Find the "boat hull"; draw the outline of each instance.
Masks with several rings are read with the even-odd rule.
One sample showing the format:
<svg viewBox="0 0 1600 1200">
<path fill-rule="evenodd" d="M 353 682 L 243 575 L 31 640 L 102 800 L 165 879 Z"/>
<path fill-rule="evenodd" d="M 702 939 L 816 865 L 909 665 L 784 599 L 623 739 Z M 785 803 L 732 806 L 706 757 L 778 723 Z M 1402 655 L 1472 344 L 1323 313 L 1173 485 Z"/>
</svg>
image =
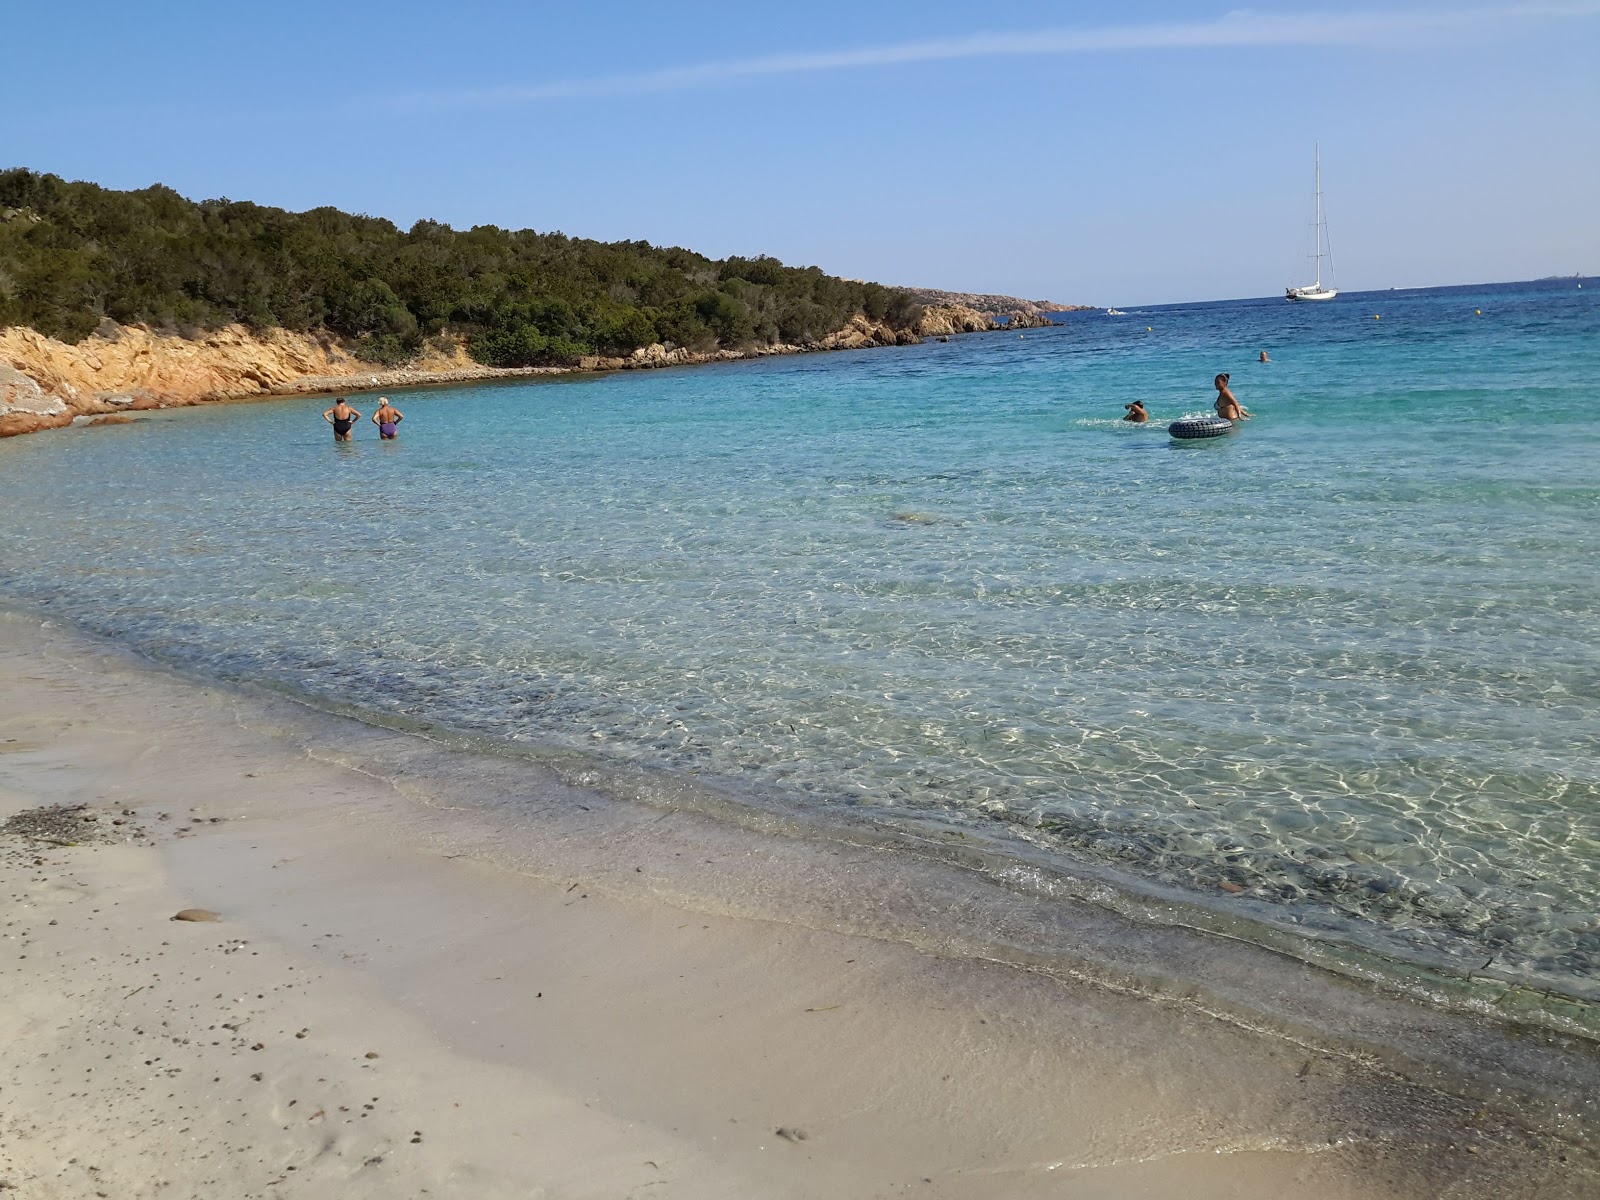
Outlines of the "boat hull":
<svg viewBox="0 0 1600 1200">
<path fill-rule="evenodd" d="M 1286 299 L 1291 302 L 1313 301 L 1325 301 L 1333 299 L 1338 293 L 1336 289 L 1291 288 L 1286 291 Z"/>
</svg>

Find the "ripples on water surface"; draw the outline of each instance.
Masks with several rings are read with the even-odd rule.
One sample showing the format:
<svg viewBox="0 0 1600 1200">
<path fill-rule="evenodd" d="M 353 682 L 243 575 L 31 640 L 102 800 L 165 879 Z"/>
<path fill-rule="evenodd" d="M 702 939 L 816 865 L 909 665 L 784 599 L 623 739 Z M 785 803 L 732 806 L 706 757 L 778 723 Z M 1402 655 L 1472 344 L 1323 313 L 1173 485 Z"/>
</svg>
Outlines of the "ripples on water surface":
<svg viewBox="0 0 1600 1200">
<path fill-rule="evenodd" d="M 1434 961 L 1498 961 L 1591 996 L 1600 954 L 1600 434 L 1600 288 L 1555 284 L 1351 296 L 1319 307 L 1248 302 L 1077 316 L 1060 329 L 700 369 L 410 393 L 400 443 L 333 446 L 314 399 L 181 412 L 129 427 L 72 430 L 0 443 L 8 499 L 0 536 L 2 591 L 167 659 L 231 678 L 266 680 L 333 703 L 547 747 L 566 747 L 758 786 L 796 809 L 837 804 L 936 830 L 984 833 L 1038 863 L 1062 855 L 1276 922 Z M 1219 369 L 1258 417 L 1234 437 L 1172 443 L 1164 422 L 1205 410 Z M 1144 429 L 1115 420 L 1135 397 L 1154 414 Z"/>
</svg>

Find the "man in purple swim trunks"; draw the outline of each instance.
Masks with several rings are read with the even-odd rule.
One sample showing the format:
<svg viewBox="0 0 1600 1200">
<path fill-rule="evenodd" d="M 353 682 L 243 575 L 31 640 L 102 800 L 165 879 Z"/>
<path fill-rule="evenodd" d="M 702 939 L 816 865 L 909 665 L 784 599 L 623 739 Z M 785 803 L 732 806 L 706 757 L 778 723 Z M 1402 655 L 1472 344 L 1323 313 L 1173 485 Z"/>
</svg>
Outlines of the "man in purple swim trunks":
<svg viewBox="0 0 1600 1200">
<path fill-rule="evenodd" d="M 397 436 L 397 429 L 399 422 L 403 420 L 403 415 L 391 405 L 387 397 L 380 397 L 380 406 L 374 413 L 371 419 L 379 428 L 381 440 L 395 440 Z"/>
</svg>

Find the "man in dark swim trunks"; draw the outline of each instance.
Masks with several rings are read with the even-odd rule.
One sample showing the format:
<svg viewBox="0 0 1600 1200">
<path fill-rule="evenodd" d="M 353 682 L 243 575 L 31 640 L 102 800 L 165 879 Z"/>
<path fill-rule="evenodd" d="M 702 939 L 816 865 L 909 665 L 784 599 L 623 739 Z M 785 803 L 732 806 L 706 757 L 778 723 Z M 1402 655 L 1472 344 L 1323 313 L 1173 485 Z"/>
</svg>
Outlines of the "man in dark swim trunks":
<svg viewBox="0 0 1600 1200">
<path fill-rule="evenodd" d="M 396 440 L 398 423 L 404 419 L 403 415 L 391 405 L 387 397 L 380 397 L 380 407 L 372 416 L 372 420 L 379 428 L 381 440 Z"/>
<path fill-rule="evenodd" d="M 354 426 L 361 418 L 362 414 L 350 407 L 344 398 L 340 397 L 334 406 L 324 412 L 323 416 L 333 427 L 335 440 L 348 442 L 353 440 L 351 432 Z"/>
</svg>

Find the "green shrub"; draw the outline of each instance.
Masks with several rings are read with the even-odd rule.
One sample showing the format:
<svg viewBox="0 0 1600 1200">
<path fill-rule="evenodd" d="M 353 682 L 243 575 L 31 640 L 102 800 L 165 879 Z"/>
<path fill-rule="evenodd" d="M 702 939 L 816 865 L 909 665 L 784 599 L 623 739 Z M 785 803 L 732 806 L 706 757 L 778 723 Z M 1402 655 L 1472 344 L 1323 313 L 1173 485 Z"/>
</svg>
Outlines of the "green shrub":
<svg viewBox="0 0 1600 1200">
<path fill-rule="evenodd" d="M 398 365 L 414 357 L 420 347 L 420 341 L 404 338 L 392 332 L 386 332 L 366 336 L 356 340 L 354 351 L 363 360 L 389 366 Z"/>
<path fill-rule="evenodd" d="M 594 333 L 595 346 L 600 353 L 610 355 L 625 355 L 638 348 L 656 342 L 659 337 L 653 313 L 630 307 L 605 319 L 597 324 Z"/>
<path fill-rule="evenodd" d="M 514 327 L 503 327 L 481 330 L 469 336 L 467 343 L 468 353 L 477 361 L 488 366 L 506 368 L 540 365 L 549 343 L 533 326 L 522 325 Z"/>
</svg>

